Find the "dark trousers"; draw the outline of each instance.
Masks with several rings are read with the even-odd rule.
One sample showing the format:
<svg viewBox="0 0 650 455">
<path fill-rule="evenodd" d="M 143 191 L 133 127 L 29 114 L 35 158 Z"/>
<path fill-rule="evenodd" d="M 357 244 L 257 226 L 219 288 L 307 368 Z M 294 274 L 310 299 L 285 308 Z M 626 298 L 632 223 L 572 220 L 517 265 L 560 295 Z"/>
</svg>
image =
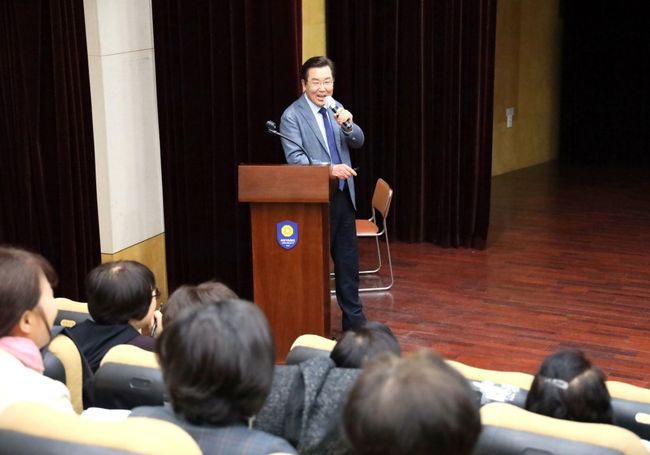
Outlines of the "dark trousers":
<svg viewBox="0 0 650 455">
<path fill-rule="evenodd" d="M 359 258 L 355 222 L 356 215 L 351 200 L 347 184 L 343 191 L 335 191 L 331 198 L 330 205 L 330 251 L 334 264 L 337 302 L 342 312 L 342 327 L 344 331 L 362 324 L 366 320 L 359 295 Z"/>
</svg>

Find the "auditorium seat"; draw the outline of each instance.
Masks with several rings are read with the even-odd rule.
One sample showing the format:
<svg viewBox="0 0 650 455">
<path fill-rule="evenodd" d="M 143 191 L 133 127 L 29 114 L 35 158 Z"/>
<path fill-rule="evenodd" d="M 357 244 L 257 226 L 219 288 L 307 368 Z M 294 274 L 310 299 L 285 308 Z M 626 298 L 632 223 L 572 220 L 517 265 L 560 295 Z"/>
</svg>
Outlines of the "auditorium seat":
<svg viewBox="0 0 650 455">
<path fill-rule="evenodd" d="M 83 374 L 82 357 L 76 345 L 69 337 L 64 334 L 59 334 L 53 338 L 48 347 L 48 351 L 56 357 L 63 365 L 65 372 L 65 383 L 69 391 L 73 408 L 77 413 L 81 413 L 83 409 Z"/>
<path fill-rule="evenodd" d="M 164 385 L 160 368 L 155 354 L 132 345 L 118 345 L 109 350 L 103 358 L 99 368 L 95 374 L 94 387 L 94 394 L 95 406 L 111 409 L 133 409 L 134 407 L 147 405 L 154 406 L 164 404 Z"/>
<path fill-rule="evenodd" d="M 44 368 L 43 374 L 48 377 L 55 380 L 62 382 L 64 384 L 66 383 L 66 379 L 65 368 L 63 364 L 59 358 L 50 352 L 48 348 L 44 348 L 42 351 L 43 362 Z"/>
<path fill-rule="evenodd" d="M 87 303 L 75 301 L 65 298 L 60 297 L 54 299 L 58 311 L 55 320 L 54 325 L 60 325 L 69 328 L 73 327 L 76 323 L 81 322 L 87 319 L 92 319 L 89 313 Z"/>
<path fill-rule="evenodd" d="M 643 439 L 650 440 L 650 390 L 644 388 L 621 382 L 615 381 L 607 381 L 606 383 L 612 400 L 613 416 L 615 425 L 626 428 L 633 432 Z"/>
<path fill-rule="evenodd" d="M 495 401 L 502 402 L 511 403 L 524 408 L 528 391 L 534 379 L 533 375 L 520 372 L 510 372 L 494 370 L 490 370 L 469 366 L 457 361 L 447 360 L 447 363 L 458 371 L 468 380 L 480 399 L 480 405 Z"/>
<path fill-rule="evenodd" d="M 586 423 L 556 419 L 527 411 L 514 405 L 503 403 L 492 403 L 481 407 L 481 418 L 483 427 L 473 455 L 491 455 L 495 454 L 512 455 L 535 454 L 556 455 L 612 455 L 616 454 L 637 455 L 647 454 L 640 438 L 630 431 L 613 425 Z"/>
<path fill-rule="evenodd" d="M 101 421 L 82 418 L 76 414 L 62 412 L 42 404 L 34 403 L 20 403 L 10 407 L 0 415 L 0 455 L 7 454 L 16 455 L 41 453 L 67 455 L 77 453 L 103 454 L 130 453 L 155 454 L 201 454 L 200 449 L 190 435 L 177 426 L 165 421 L 140 417 L 135 417 L 117 421 Z"/>
<path fill-rule="evenodd" d="M 316 356 L 320 355 L 329 357 L 330 353 L 336 344 L 336 341 L 317 335 L 309 334 L 305 334 L 298 337 L 293 343 L 285 360 L 285 364 L 297 364 Z"/>
</svg>

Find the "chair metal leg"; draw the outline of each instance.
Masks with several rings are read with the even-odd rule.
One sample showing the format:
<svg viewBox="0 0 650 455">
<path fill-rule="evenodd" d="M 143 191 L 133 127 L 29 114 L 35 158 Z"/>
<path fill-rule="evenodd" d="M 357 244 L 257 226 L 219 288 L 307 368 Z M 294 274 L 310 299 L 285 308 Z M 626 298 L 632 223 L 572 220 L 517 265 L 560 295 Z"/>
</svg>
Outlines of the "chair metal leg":
<svg viewBox="0 0 650 455">
<path fill-rule="evenodd" d="M 377 256 L 378 264 L 376 268 L 368 270 L 361 270 L 360 269 L 359 274 L 373 274 L 379 272 L 382 266 L 381 255 L 380 247 L 379 242 L 379 236 L 375 236 L 377 252 Z"/>
<path fill-rule="evenodd" d="M 384 286 L 361 288 L 359 289 L 359 293 L 385 291 L 390 290 L 393 286 L 394 282 L 394 278 L 392 266 L 392 261 L 386 225 L 384 220 L 383 232 L 378 233 L 380 234 L 373 237 L 375 237 L 377 252 L 377 260 L 378 264 L 376 268 L 369 270 L 360 270 L 359 275 L 372 274 L 378 274 L 382 267 L 381 249 L 380 246 L 379 237 L 383 234 L 386 244 L 388 262 L 390 278 L 390 283 Z M 331 295 L 335 295 L 336 293 L 335 289 L 329 291 Z M 335 278 L 335 273 L 331 271 L 330 276 Z"/>
<path fill-rule="evenodd" d="M 382 260 L 379 242 L 379 236 L 374 236 L 376 242 L 377 258 L 377 264 L 376 268 L 372 269 L 364 270 L 360 270 L 359 273 L 360 275 L 367 274 L 373 274 L 377 273 L 381 270 L 382 266 Z M 334 272 L 330 272 L 330 277 L 334 277 L 335 273 Z M 361 238 L 365 238 L 363 237 L 358 237 Z"/>
<path fill-rule="evenodd" d="M 371 292 L 386 291 L 392 288 L 394 283 L 394 279 L 392 265 L 392 260 L 390 252 L 390 249 L 386 227 L 384 225 L 384 234 L 386 242 L 387 254 L 389 268 L 390 278 L 390 283 L 385 286 L 376 287 L 360 288 L 359 291 L 360 293 L 365 292 Z"/>
</svg>

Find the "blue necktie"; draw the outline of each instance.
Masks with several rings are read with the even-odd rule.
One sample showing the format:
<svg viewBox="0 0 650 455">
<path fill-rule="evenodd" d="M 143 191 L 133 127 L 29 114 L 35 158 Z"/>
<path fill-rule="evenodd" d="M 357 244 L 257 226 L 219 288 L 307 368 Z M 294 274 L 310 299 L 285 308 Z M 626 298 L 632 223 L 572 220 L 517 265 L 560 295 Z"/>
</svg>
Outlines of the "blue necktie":
<svg viewBox="0 0 650 455">
<path fill-rule="evenodd" d="M 326 108 L 322 106 L 319 112 L 323 118 L 324 126 L 326 134 L 327 142 L 331 158 L 333 164 L 340 164 L 342 163 L 336 143 L 333 131 L 328 117 Z M 339 180 L 339 189 L 343 190 L 345 184 L 345 180 Z"/>
</svg>

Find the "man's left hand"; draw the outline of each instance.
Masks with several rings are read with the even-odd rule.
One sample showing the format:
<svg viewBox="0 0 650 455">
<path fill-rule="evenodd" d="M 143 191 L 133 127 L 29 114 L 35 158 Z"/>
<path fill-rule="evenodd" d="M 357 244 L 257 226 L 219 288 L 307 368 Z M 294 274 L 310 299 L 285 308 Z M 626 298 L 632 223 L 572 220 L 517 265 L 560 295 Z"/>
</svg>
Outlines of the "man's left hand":
<svg viewBox="0 0 650 455">
<path fill-rule="evenodd" d="M 351 112 L 341 107 L 334 115 L 335 118 L 338 124 L 342 127 L 344 123 L 348 122 L 349 121 L 351 125 L 353 122 L 353 116 Z"/>
</svg>

